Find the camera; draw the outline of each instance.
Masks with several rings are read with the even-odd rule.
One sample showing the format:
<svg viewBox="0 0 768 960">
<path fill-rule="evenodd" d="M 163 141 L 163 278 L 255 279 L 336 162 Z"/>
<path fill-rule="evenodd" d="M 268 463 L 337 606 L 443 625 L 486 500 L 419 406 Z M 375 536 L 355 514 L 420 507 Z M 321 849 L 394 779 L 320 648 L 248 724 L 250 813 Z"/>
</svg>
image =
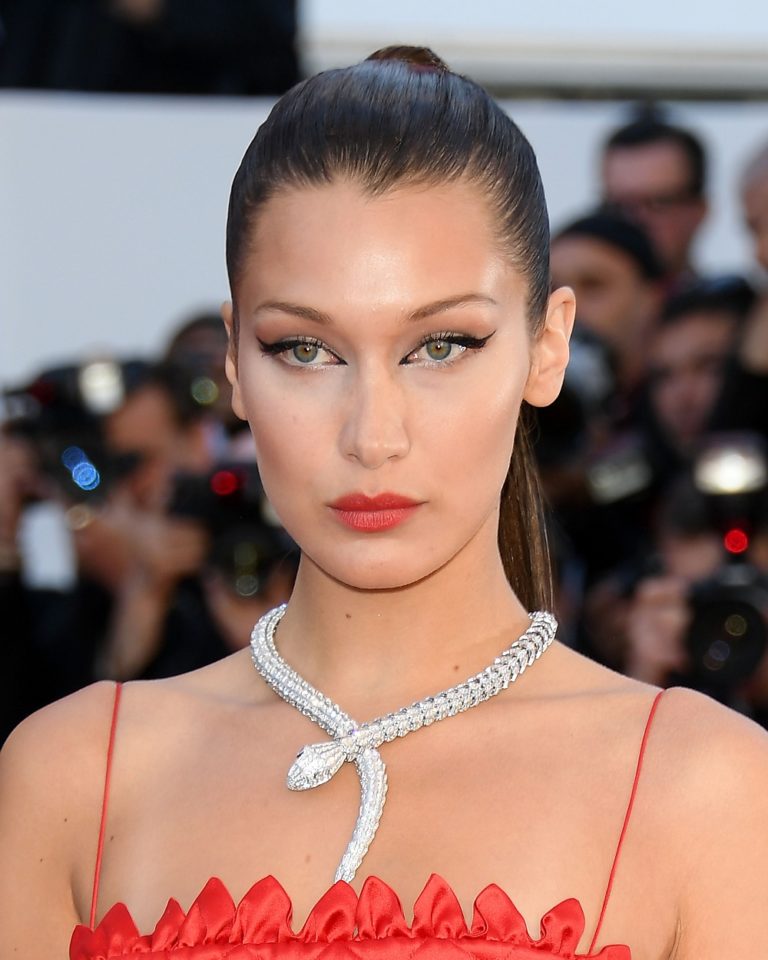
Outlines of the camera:
<svg viewBox="0 0 768 960">
<path fill-rule="evenodd" d="M 105 445 L 102 426 L 103 418 L 118 408 L 133 385 L 148 375 L 151 364 L 138 360 L 120 363 L 110 360 L 96 360 L 85 363 L 48 369 L 23 387 L 5 391 L 3 398 L 7 422 L 4 429 L 10 434 L 25 439 L 35 451 L 41 470 L 68 500 L 90 500 L 103 498 L 111 484 L 136 466 L 135 457 L 110 455 Z"/>
<path fill-rule="evenodd" d="M 693 475 L 695 487 L 703 496 L 710 512 L 711 522 L 721 535 L 723 556 L 721 565 L 713 576 L 695 584 L 689 594 L 691 621 L 686 640 L 690 666 L 687 678 L 700 688 L 717 695 L 737 687 L 751 676 L 768 649 L 768 578 L 752 561 L 750 554 L 754 534 L 763 525 L 768 481 L 768 463 L 762 441 L 752 436 L 729 436 L 716 439 L 704 450 L 695 463 Z"/>
<path fill-rule="evenodd" d="M 266 496 L 255 462 L 226 462 L 218 464 L 208 475 L 180 474 L 176 476 L 168 509 L 169 514 L 194 520 L 202 524 L 211 536 L 206 563 L 208 569 L 215 571 L 235 594 L 241 597 L 251 597 L 258 593 L 277 564 L 286 564 L 293 574 L 298 561 L 298 548 L 282 526 Z"/>
</svg>

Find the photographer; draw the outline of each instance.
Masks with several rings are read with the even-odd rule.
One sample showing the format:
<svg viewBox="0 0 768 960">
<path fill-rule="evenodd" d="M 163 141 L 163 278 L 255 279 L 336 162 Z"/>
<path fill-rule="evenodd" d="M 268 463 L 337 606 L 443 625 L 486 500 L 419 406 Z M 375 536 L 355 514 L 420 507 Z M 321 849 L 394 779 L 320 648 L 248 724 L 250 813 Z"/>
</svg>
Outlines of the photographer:
<svg viewBox="0 0 768 960">
<path fill-rule="evenodd" d="M 672 486 L 662 504 L 657 520 L 653 554 L 643 564 L 625 568 L 623 574 L 601 584 L 590 597 L 588 617 L 591 630 L 613 633 L 613 664 L 632 677 L 661 686 L 682 685 L 697 688 L 767 724 L 768 718 L 768 656 L 766 652 L 768 624 L 768 494 L 764 486 L 747 497 L 739 494 L 706 495 L 689 476 L 681 476 Z"/>
<path fill-rule="evenodd" d="M 707 188 L 707 158 L 703 143 L 692 131 L 670 124 L 656 108 L 646 109 L 631 122 L 612 133 L 603 146 L 600 175 L 603 203 L 633 219 L 647 231 L 663 262 L 665 291 L 669 293 L 679 291 L 696 278 L 697 272 L 693 263 L 695 242 L 708 211 Z"/>
<path fill-rule="evenodd" d="M 740 342 L 756 299 L 753 289 L 740 277 L 728 276 L 697 281 L 667 301 L 648 345 L 649 372 L 643 430 L 650 459 L 658 476 L 664 484 L 679 470 L 688 466 L 706 432 L 754 428 L 754 423 L 741 412 L 735 396 L 745 375 L 739 359 Z"/>
<path fill-rule="evenodd" d="M 765 414 L 768 397 L 768 297 L 763 290 L 751 309 L 743 330 L 738 349 L 728 370 L 724 389 L 713 419 L 716 429 L 742 428 L 757 432 L 768 439 L 768 419 Z M 742 177 L 741 196 L 745 222 L 752 239 L 755 262 L 762 271 L 768 270 L 768 145 L 751 159 Z"/>
<path fill-rule="evenodd" d="M 555 517 L 556 541 L 561 544 L 571 572 L 570 608 L 578 608 L 579 582 L 584 588 L 626 558 L 633 555 L 643 541 L 646 527 L 646 497 L 636 498 L 637 483 L 632 477 L 629 488 L 623 477 L 600 486 L 593 480 L 594 466 L 621 461 L 619 470 L 610 469 L 611 477 L 632 473 L 633 463 L 627 463 L 627 436 L 633 445 L 647 369 L 647 344 L 656 323 L 662 295 L 662 266 L 644 229 L 614 211 L 597 210 L 570 222 L 555 234 L 550 248 L 553 284 L 571 287 L 577 296 L 577 319 L 571 343 L 571 358 L 562 393 L 550 407 L 535 412 L 536 427 L 533 434 L 544 490 Z"/>
<path fill-rule="evenodd" d="M 1 431 L 0 436 L 0 605 L 4 626 L 0 654 L 0 744 L 8 732 L 27 715 L 53 699 L 57 692 L 54 678 L 42 662 L 33 655 L 25 641 L 28 636 L 31 611 L 21 578 L 21 556 L 18 543 L 18 531 L 25 504 L 32 500 L 38 500 L 46 495 L 47 483 L 39 470 L 34 453 L 27 441 Z"/>
<path fill-rule="evenodd" d="M 96 673 L 107 676 L 138 676 L 151 668 L 161 649 L 170 641 L 169 628 L 178 607 L 194 601 L 186 595 L 195 592 L 191 584 L 202 563 L 207 541 L 205 529 L 193 519 L 176 517 L 168 512 L 175 476 L 180 471 L 204 474 L 212 467 L 201 416 L 188 398 L 186 380 L 180 370 L 169 366 L 147 367 L 141 378 L 128 385 L 123 403 L 103 419 L 103 433 L 106 456 L 123 466 L 102 505 L 74 533 L 82 571 L 111 592 L 113 604 L 106 634 L 97 656 Z M 185 648 L 191 658 L 194 646 L 207 646 L 207 640 L 196 631 L 189 631 Z"/>
<path fill-rule="evenodd" d="M 571 222 L 555 234 L 551 247 L 551 267 L 554 286 L 567 285 L 574 290 L 578 306 L 577 331 L 586 330 L 609 350 L 615 364 L 616 394 L 613 400 L 614 420 L 632 416 L 638 390 L 647 372 L 645 350 L 647 340 L 655 325 L 662 300 L 662 268 L 650 239 L 642 228 L 616 212 L 596 211 Z"/>
<path fill-rule="evenodd" d="M 254 464 L 225 468 L 212 463 L 205 411 L 194 402 L 187 372 L 167 365 L 103 362 L 47 371 L 26 387 L 8 395 L 12 414 L 0 444 L 2 496 L 2 608 L 10 632 L 1 673 L 10 690 L 3 700 L 0 737 L 32 710 L 99 677 L 157 677 L 207 664 L 247 641 L 250 626 L 267 606 L 286 598 L 293 575 L 289 546 L 278 525 L 265 519 L 267 508 Z M 25 578 L 17 543 L 19 521 L 27 504 L 36 501 L 59 503 L 67 522 L 76 566 L 73 583 L 69 589 L 42 589 Z"/>
<path fill-rule="evenodd" d="M 16 548 L 20 520 L 28 503 L 49 502 L 67 527 L 73 565 L 70 585 L 40 585 L 35 569 L 23 570 L 21 553 L 16 554 L 16 576 L 5 581 L 3 612 L 12 611 L 16 646 L 39 670 L 53 678 L 46 698 L 64 695 L 92 681 L 129 597 L 139 609 L 138 581 L 157 598 L 158 618 L 183 575 L 195 573 L 202 559 L 206 538 L 204 532 L 188 523 L 177 523 L 164 516 L 164 505 L 177 469 L 207 469 L 205 446 L 194 410 L 184 410 L 173 371 L 140 361 L 117 364 L 107 360 L 45 371 L 31 383 L 6 395 L 9 418 L 4 428 L 5 459 L 18 462 L 23 452 L 26 469 L 4 470 L 4 539 Z M 132 639 L 138 649 L 151 630 L 149 625 Z"/>
</svg>

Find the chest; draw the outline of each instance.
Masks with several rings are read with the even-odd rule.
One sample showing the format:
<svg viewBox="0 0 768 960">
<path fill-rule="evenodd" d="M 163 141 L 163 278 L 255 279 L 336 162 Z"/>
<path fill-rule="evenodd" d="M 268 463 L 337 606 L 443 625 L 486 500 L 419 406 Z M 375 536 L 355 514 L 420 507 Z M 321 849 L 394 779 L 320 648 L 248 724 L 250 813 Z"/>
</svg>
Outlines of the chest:
<svg viewBox="0 0 768 960">
<path fill-rule="evenodd" d="M 565 731 L 556 744 L 553 727 L 528 724 L 526 737 L 518 736 L 508 714 L 489 706 L 483 718 L 468 714 L 384 746 L 381 752 L 387 767 L 389 790 L 380 828 L 354 884 L 359 891 L 365 877 L 374 874 L 399 893 L 407 918 L 430 873 L 442 875 L 455 892 L 465 917 L 471 921 L 475 896 L 492 881 L 512 898 L 533 933 L 555 903 L 578 897 L 586 915 L 586 937 L 590 937 L 599 912 L 626 809 L 636 758 L 617 732 L 613 749 L 600 750 L 600 762 L 584 742 L 570 741 Z M 159 753 L 165 761 L 149 763 L 140 773 L 116 763 L 105 853 L 101 904 L 126 901 L 141 931 L 152 929 L 171 895 L 188 907 L 211 876 L 220 876 L 237 902 L 261 876 L 275 875 L 292 897 L 294 930 L 300 927 L 328 886 L 355 824 L 360 794 L 355 768 L 349 763 L 327 784 L 308 791 L 290 792 L 284 778 L 299 746 L 323 737 L 303 718 L 278 708 L 266 712 L 252 737 L 220 736 L 190 764 L 179 748 Z M 660 876 L 643 901 L 643 914 L 665 919 L 650 938 L 637 917 L 636 881 L 653 859 L 652 845 L 627 843 L 604 942 L 610 942 L 612 926 L 623 943 L 632 928 L 641 944 L 633 960 L 661 958 L 673 919 L 668 886 Z M 649 837 L 649 814 L 639 807 L 644 837 Z"/>
</svg>

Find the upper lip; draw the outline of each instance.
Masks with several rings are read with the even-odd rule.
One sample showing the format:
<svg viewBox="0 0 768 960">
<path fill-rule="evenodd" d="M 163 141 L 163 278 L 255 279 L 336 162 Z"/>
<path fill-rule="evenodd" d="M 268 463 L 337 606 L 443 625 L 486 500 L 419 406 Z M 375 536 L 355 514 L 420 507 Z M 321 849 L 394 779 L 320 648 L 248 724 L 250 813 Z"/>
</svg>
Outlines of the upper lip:
<svg viewBox="0 0 768 960">
<path fill-rule="evenodd" d="M 332 508 L 345 511 L 378 511 L 400 509 L 416 506 L 421 502 L 401 495 L 389 492 L 384 492 L 371 497 L 361 493 L 355 493 L 345 494 L 328 505 Z"/>
</svg>

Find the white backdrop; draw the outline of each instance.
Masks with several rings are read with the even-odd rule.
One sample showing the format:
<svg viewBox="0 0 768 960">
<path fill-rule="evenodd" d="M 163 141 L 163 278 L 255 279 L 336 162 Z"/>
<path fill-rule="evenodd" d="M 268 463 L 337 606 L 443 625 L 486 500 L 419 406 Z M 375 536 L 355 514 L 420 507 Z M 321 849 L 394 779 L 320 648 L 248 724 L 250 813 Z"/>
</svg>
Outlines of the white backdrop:
<svg viewBox="0 0 768 960">
<path fill-rule="evenodd" d="M 269 106 L 267 102 L 3 93 L 0 97 L 0 386 L 13 385 L 43 367 L 91 353 L 150 354 L 162 345 L 172 327 L 193 309 L 218 305 L 227 295 L 224 261 L 224 228 L 228 189 L 239 159 Z M 674 118 L 700 132 L 711 151 L 713 213 L 698 250 L 700 266 L 714 270 L 748 270 L 749 252 L 734 195 L 738 170 L 751 151 L 768 139 L 768 103 L 708 104 L 672 104 Z M 585 209 L 595 198 L 596 151 L 606 132 L 626 116 L 620 104 L 522 101 L 508 107 L 537 149 L 554 226 Z"/>
<path fill-rule="evenodd" d="M 574 39 L 587 39 L 595 46 L 639 38 L 657 41 L 661 38 L 684 49 L 704 40 L 713 46 L 738 45 L 747 47 L 768 41 L 768 11 L 763 0 L 731 0 L 727 5 L 702 3 L 697 0 L 647 0 L 634 4 L 621 4 L 611 0 L 582 0 L 578 3 L 564 3 L 560 0 L 539 0 L 535 3 L 511 3 L 507 0 L 434 0 L 390 0 L 385 4 L 368 4 L 353 0 L 301 0 L 303 27 L 309 38 L 318 43 L 333 35 L 377 37 L 379 43 L 422 42 L 421 32 L 426 31 L 428 36 L 454 36 L 481 35 L 485 40 L 502 32 L 573 43 Z"/>
<path fill-rule="evenodd" d="M 619 89 L 703 89 L 715 94 L 721 90 L 768 90 L 768 6 L 764 0 L 731 0 L 727 3 L 704 3 L 699 0 L 647 0 L 625 4 L 612 0 L 537 0 L 533 3 L 517 3 L 505 0 L 390 0 L 386 3 L 362 3 L 357 0 L 301 0 L 302 52 L 309 71 L 356 61 L 377 48 L 394 43 L 416 43 L 433 47 L 450 65 L 485 83 L 511 85 L 519 82 L 530 88 L 617 84 Z"/>
</svg>

